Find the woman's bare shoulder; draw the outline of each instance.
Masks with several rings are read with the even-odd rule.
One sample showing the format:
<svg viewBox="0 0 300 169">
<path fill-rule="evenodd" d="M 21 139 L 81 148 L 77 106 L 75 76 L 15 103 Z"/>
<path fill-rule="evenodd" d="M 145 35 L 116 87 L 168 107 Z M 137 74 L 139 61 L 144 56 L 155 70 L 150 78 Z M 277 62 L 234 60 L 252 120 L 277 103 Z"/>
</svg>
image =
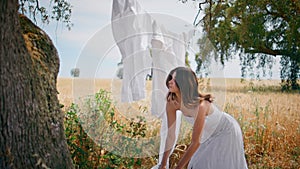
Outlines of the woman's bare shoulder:
<svg viewBox="0 0 300 169">
<path fill-rule="evenodd" d="M 202 100 L 200 103 L 199 108 L 199 112 L 205 113 L 207 115 L 209 112 L 211 108 L 212 103 L 206 100 Z"/>
</svg>

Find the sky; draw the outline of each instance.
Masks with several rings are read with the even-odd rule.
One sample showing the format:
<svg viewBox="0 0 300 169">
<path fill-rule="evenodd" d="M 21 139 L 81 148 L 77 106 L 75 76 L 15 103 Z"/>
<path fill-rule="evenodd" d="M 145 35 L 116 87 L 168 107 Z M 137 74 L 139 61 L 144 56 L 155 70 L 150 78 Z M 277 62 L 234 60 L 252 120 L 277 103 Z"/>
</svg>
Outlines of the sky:
<svg viewBox="0 0 300 169">
<path fill-rule="evenodd" d="M 46 31 L 53 41 L 58 51 L 60 59 L 60 66 L 59 77 L 71 77 L 70 73 L 71 69 L 77 67 L 85 62 L 86 66 L 92 69 L 88 72 L 82 72 L 79 74 L 89 74 L 91 76 L 101 78 L 110 78 L 114 77 L 118 68 L 117 65 L 120 61 L 121 57 L 117 47 L 109 41 L 111 37 L 109 37 L 112 5 L 112 0 L 73 0 L 69 2 L 73 5 L 72 12 L 72 16 L 71 20 L 74 25 L 70 31 L 61 23 L 53 21 L 48 25 L 39 25 L 42 29 Z M 192 2 L 184 4 L 176 0 L 138 0 L 142 8 L 149 13 L 154 13 L 171 17 L 171 18 L 181 20 L 185 23 L 192 24 L 198 11 L 198 4 Z M 218 76 L 234 78 L 240 78 L 240 68 L 238 59 L 235 59 L 230 62 L 226 62 L 225 66 L 222 70 L 215 73 L 212 71 L 213 76 Z M 104 54 L 95 58 L 97 60 L 88 60 L 86 54 L 90 53 L 94 49 L 100 50 Z M 279 77 L 278 70 L 278 64 L 275 68 L 273 75 L 273 78 Z M 196 68 L 195 64 L 192 61 L 192 70 Z M 111 44 L 105 48 L 104 48 L 105 44 Z"/>
</svg>

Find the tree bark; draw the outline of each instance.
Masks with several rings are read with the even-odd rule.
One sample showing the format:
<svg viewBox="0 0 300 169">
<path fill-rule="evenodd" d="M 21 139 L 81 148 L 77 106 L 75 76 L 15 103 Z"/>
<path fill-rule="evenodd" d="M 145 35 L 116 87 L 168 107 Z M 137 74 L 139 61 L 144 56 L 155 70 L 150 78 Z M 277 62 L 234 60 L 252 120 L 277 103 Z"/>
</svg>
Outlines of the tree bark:
<svg viewBox="0 0 300 169">
<path fill-rule="evenodd" d="M 67 168 L 65 169 L 74 168 L 72 162 L 65 139 L 63 124 L 63 114 L 60 109 L 57 97 L 56 82 L 59 64 L 56 48 L 49 47 L 50 53 L 42 53 L 45 46 L 36 44 L 39 41 L 33 41 L 39 39 L 38 31 L 30 33 L 31 37 L 31 42 L 26 43 L 23 36 L 18 14 L 18 0 L 0 0 L 0 36 L 1 40 L 0 45 L 0 75 L 1 79 L 0 86 L 0 161 L 0 168 Z M 52 52 L 56 53 L 56 55 L 48 55 Z M 36 49 L 39 45 L 42 49 Z M 31 47 L 33 51 L 28 51 Z"/>
</svg>

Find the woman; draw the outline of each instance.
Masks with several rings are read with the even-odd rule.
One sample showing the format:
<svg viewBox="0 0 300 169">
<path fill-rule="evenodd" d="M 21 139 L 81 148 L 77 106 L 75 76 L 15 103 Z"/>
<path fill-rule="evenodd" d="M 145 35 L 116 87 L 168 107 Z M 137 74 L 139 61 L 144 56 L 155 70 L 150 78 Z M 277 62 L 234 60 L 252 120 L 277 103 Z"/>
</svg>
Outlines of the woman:
<svg viewBox="0 0 300 169">
<path fill-rule="evenodd" d="M 180 110 L 187 119 L 193 124 L 193 128 L 191 142 L 188 148 L 178 163 L 176 169 L 180 169 L 188 165 L 188 168 L 192 169 L 247 169 L 247 165 L 245 159 L 242 134 L 240 127 L 236 120 L 228 114 L 220 111 L 213 103 L 213 99 L 211 95 L 203 95 L 198 92 L 198 82 L 195 73 L 190 68 L 184 67 L 177 67 L 171 71 L 166 80 L 166 84 L 169 90 L 167 97 L 167 103 L 166 107 L 168 127 L 168 132 L 165 151 L 159 168 L 162 169 L 166 168 L 167 162 L 172 148 L 175 143 L 176 115 L 176 111 Z"/>
</svg>

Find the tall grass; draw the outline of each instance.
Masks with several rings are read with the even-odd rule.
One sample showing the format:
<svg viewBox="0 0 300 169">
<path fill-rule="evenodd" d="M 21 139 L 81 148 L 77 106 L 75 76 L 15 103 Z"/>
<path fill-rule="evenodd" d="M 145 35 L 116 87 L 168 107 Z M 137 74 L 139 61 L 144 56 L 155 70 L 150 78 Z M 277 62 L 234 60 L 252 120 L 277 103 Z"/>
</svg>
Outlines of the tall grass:
<svg viewBox="0 0 300 169">
<path fill-rule="evenodd" d="M 246 156 L 249 167 L 254 169 L 267 168 L 274 168 L 283 169 L 287 168 L 292 169 L 299 169 L 300 165 L 300 153 L 299 149 L 300 145 L 300 111 L 299 94 L 276 93 L 268 92 L 258 93 L 252 92 L 250 93 L 231 93 L 227 94 L 230 99 L 227 100 L 225 111 L 226 111 L 233 115 L 239 122 L 243 132 Z"/>
<path fill-rule="evenodd" d="M 249 169 L 266 169 L 270 168 L 283 169 L 300 169 L 300 97 L 298 93 L 283 93 L 271 87 L 257 87 L 251 84 L 237 88 L 229 88 L 226 94 L 226 100 L 224 110 L 233 116 L 237 119 L 242 129 L 244 139 L 245 153 Z M 107 142 L 111 145 L 127 147 L 131 150 L 135 148 L 136 153 L 143 151 L 137 142 L 132 142 L 129 138 L 149 138 L 155 135 L 159 135 L 160 124 L 151 125 L 141 116 L 128 120 L 118 116 L 119 112 L 114 108 L 114 104 L 110 97 L 110 93 L 104 90 L 100 90 L 96 95 L 84 101 L 82 105 L 71 104 L 66 111 L 65 122 L 65 132 L 74 163 L 79 168 L 150 168 L 157 163 L 158 155 L 138 158 L 130 157 L 126 157 L 116 154 L 111 147 L 103 146 Z M 171 157 L 171 164 L 177 163 L 189 144 L 189 134 L 187 134 L 186 139 L 181 140 Z M 153 139 L 141 147 L 151 147 L 158 148 L 158 146 Z M 110 137 L 111 131 L 119 133 L 126 137 Z M 87 113 L 83 113 L 79 108 L 84 106 Z M 81 121 L 85 114 L 85 122 Z M 182 130 L 191 131 L 185 128 Z M 119 142 L 120 139 L 124 139 Z"/>
</svg>

